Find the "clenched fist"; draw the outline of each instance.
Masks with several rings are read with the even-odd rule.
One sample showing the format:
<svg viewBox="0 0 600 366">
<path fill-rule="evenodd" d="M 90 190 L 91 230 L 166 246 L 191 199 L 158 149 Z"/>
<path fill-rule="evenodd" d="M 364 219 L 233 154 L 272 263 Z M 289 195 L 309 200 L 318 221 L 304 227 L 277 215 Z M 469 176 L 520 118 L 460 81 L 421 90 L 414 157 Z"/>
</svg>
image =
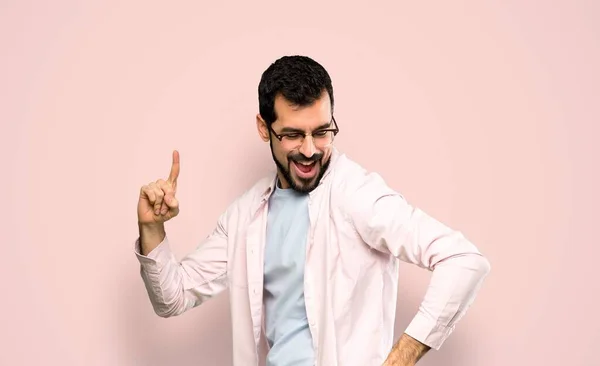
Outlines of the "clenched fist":
<svg viewBox="0 0 600 366">
<path fill-rule="evenodd" d="M 137 208 L 138 218 L 139 225 L 154 224 L 161 224 L 176 216 L 179 212 L 179 202 L 175 197 L 177 186 L 177 179 L 180 171 L 179 152 L 174 150 L 171 170 L 167 180 L 160 179 L 143 186 L 140 191 L 140 195 Z"/>
</svg>

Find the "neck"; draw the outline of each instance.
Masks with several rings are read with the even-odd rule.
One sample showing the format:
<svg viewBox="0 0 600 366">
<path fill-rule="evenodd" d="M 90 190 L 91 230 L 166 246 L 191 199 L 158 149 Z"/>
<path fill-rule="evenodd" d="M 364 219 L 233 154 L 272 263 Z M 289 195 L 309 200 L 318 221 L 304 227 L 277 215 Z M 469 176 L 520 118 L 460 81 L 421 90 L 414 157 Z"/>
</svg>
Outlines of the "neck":
<svg viewBox="0 0 600 366">
<path fill-rule="evenodd" d="M 280 172 L 278 170 L 277 175 L 277 186 L 281 189 L 286 189 L 290 188 L 290 186 L 289 184 Z"/>
</svg>

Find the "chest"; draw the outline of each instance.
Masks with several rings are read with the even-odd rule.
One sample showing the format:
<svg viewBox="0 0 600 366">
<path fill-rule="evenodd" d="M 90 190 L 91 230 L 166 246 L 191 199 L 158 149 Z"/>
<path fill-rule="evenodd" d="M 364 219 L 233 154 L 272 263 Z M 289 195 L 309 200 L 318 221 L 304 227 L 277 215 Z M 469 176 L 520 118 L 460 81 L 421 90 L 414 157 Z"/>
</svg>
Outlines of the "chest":
<svg viewBox="0 0 600 366">
<path fill-rule="evenodd" d="M 308 196 L 290 192 L 277 191 L 270 199 L 268 207 L 265 234 L 264 261 L 264 269 L 265 285 L 278 283 L 283 284 L 301 283 L 303 277 L 306 255 L 307 241 L 310 226 Z"/>
</svg>

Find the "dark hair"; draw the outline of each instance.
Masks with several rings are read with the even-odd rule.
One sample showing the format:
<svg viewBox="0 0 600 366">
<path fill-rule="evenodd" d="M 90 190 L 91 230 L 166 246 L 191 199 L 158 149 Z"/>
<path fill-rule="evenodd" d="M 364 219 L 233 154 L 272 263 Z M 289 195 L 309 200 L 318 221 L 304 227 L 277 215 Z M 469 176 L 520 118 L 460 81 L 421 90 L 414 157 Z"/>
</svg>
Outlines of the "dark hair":
<svg viewBox="0 0 600 366">
<path fill-rule="evenodd" d="M 284 56 L 272 63 L 263 73 L 258 87 L 259 101 L 259 112 L 269 127 L 277 118 L 274 107 L 276 96 L 280 94 L 288 101 L 298 106 L 306 106 L 310 105 L 320 98 L 324 90 L 328 92 L 331 103 L 332 113 L 334 104 L 333 89 L 330 77 L 325 68 L 311 58 L 304 56 Z"/>
</svg>

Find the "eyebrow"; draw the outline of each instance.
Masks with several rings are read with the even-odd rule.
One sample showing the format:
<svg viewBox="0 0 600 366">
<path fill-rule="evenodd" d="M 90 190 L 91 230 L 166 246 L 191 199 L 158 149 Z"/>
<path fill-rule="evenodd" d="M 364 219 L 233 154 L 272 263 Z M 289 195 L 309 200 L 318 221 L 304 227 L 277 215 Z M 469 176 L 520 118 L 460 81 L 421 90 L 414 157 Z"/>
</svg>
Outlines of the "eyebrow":
<svg viewBox="0 0 600 366">
<path fill-rule="evenodd" d="M 289 127 L 283 127 L 280 133 L 291 133 L 289 132 L 296 133 L 304 133 L 304 131 L 300 129 Z M 324 129 L 331 126 L 331 122 L 327 122 L 327 123 L 322 124 L 313 130 L 315 131 L 319 130 Z"/>
</svg>

